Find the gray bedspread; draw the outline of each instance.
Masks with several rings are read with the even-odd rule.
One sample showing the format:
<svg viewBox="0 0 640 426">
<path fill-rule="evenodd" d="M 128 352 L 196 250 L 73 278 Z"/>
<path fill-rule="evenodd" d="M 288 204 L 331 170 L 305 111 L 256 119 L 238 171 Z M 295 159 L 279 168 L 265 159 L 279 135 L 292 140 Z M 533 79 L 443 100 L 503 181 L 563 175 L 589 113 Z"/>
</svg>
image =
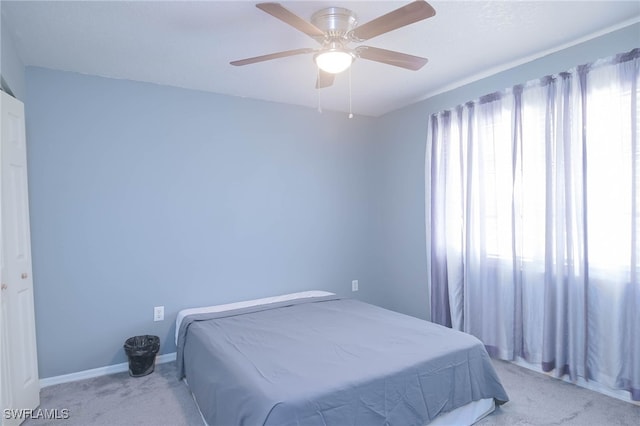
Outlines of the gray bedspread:
<svg viewBox="0 0 640 426">
<path fill-rule="evenodd" d="M 473 336 L 352 299 L 328 297 L 302 299 L 219 313 L 189 315 L 182 321 L 178 338 L 177 364 L 180 378 L 185 376 L 207 423 L 212 426 L 259 425 L 396 425 L 403 426 L 427 424 L 438 415 L 479 399 L 492 398 L 500 405 L 509 399 L 496 374 L 483 344 Z"/>
</svg>

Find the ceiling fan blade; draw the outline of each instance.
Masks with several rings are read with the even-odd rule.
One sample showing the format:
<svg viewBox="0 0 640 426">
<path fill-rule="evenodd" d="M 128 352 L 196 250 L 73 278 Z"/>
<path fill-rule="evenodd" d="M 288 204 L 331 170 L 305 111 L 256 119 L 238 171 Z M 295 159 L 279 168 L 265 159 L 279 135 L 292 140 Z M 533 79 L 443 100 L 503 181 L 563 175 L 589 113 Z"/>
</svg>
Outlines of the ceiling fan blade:
<svg viewBox="0 0 640 426">
<path fill-rule="evenodd" d="M 308 35 L 313 38 L 318 37 L 324 38 L 325 35 L 323 31 L 317 28 L 316 26 L 296 15 L 278 3 L 260 3 L 255 6 L 269 14 L 279 19 L 289 25 Z"/>
<path fill-rule="evenodd" d="M 423 0 L 417 0 L 395 10 L 357 27 L 351 32 L 351 36 L 359 41 L 367 40 L 382 34 L 425 19 L 434 16 L 436 12 L 430 4 Z"/>
<path fill-rule="evenodd" d="M 378 48 L 366 46 L 360 46 L 355 50 L 360 58 L 383 63 L 412 70 L 418 70 L 424 66 L 428 61 L 428 59 L 399 52 Z"/>
<path fill-rule="evenodd" d="M 233 61 L 229 64 L 236 66 L 240 66 L 276 59 L 296 55 L 310 53 L 315 50 L 311 48 L 300 48 L 302 49 L 297 49 L 285 51 L 249 58 Z"/>
<path fill-rule="evenodd" d="M 331 86 L 333 83 L 335 78 L 335 74 L 329 73 L 319 69 L 319 72 L 316 84 L 316 89 L 319 89 Z"/>
</svg>

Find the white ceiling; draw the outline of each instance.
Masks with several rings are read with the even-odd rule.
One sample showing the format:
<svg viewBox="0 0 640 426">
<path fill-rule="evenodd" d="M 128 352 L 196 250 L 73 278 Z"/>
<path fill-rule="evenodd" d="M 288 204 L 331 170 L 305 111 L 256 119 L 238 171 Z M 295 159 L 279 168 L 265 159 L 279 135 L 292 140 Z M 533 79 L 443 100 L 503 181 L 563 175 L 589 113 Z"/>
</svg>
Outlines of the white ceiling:
<svg viewBox="0 0 640 426">
<path fill-rule="evenodd" d="M 3 24 L 7 25 L 23 64 L 68 71 L 175 86 L 317 108 L 319 100 L 315 86 L 316 70 L 311 55 L 296 56 L 239 67 L 230 66 L 229 61 L 285 50 L 318 46 L 311 38 L 255 7 L 256 1 L 11 1 L 1 0 Z M 377 116 L 490 74 L 536 58 L 584 40 L 640 21 L 640 2 L 636 1 L 430 1 L 437 16 L 368 40 L 364 44 L 429 58 L 429 63 L 417 72 L 360 59 L 352 67 L 352 107 L 355 114 Z M 281 1 L 282 5 L 306 20 L 317 10 L 331 6 L 346 7 L 356 12 L 361 24 L 404 5 L 409 1 Z M 334 86 L 320 91 L 320 102 L 324 110 L 349 111 L 349 72 L 337 76 Z"/>
</svg>

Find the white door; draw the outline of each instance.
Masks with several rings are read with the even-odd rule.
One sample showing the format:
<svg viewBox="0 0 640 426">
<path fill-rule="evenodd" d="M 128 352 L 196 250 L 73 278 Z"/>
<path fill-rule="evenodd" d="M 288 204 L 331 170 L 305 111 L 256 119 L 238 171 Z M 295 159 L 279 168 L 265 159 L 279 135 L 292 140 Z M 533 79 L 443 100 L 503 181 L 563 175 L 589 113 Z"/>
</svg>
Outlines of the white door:
<svg viewBox="0 0 640 426">
<path fill-rule="evenodd" d="M 4 254 L 2 241 L 3 239 L 2 222 L 2 209 L 0 205 L 0 280 L 1 284 L 0 295 L 0 408 L 4 409 L 8 406 L 5 402 L 6 396 L 9 388 L 8 383 L 8 376 L 5 351 L 8 346 L 6 339 L 7 334 L 5 326 L 7 322 L 6 315 L 7 311 L 4 294 L 7 289 L 5 277 L 6 273 L 4 265 Z M 0 141 L 2 136 L 3 122 L 5 120 L 0 119 Z M 0 149 L 0 177 L 2 170 L 2 149 Z M 0 101 L 0 117 L 4 109 L 4 101 Z M 0 201 L 2 198 L 2 185 L 0 185 Z M 5 420 L 0 420 L 0 425 L 4 424 Z M 2 414 L 2 419 L 4 419 L 4 410 Z M 4 99 L 4 92 L 1 97 Z"/>
<path fill-rule="evenodd" d="M 21 102 L 2 92 L 1 111 L 1 151 L 0 160 L 1 180 L 1 217 L 2 246 L 1 274 L 2 280 L 1 321 L 0 355 L 2 384 L 0 392 L 3 407 L 2 424 L 7 425 L 20 423 L 19 419 L 8 419 L 4 409 L 35 409 L 39 404 L 39 379 L 38 375 L 30 239 L 27 174 L 24 110 Z"/>
</svg>

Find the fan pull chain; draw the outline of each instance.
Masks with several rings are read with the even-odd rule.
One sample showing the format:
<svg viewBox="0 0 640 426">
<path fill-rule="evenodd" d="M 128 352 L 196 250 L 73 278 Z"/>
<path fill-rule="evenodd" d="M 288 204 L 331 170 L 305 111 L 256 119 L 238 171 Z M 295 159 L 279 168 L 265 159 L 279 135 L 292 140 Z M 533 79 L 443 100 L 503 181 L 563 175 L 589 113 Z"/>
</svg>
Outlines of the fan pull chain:
<svg viewBox="0 0 640 426">
<path fill-rule="evenodd" d="M 351 71 L 352 67 L 349 67 L 349 113 L 348 118 L 351 119 L 353 118 L 352 107 L 352 73 Z"/>
<path fill-rule="evenodd" d="M 320 87 L 316 87 L 317 92 L 318 96 L 318 105 L 317 109 L 319 113 L 322 113 L 321 101 L 321 97 L 320 95 L 321 89 Z M 317 67 L 317 80 L 316 86 L 320 85 L 318 83 L 320 80 L 320 69 L 321 68 Z"/>
</svg>

